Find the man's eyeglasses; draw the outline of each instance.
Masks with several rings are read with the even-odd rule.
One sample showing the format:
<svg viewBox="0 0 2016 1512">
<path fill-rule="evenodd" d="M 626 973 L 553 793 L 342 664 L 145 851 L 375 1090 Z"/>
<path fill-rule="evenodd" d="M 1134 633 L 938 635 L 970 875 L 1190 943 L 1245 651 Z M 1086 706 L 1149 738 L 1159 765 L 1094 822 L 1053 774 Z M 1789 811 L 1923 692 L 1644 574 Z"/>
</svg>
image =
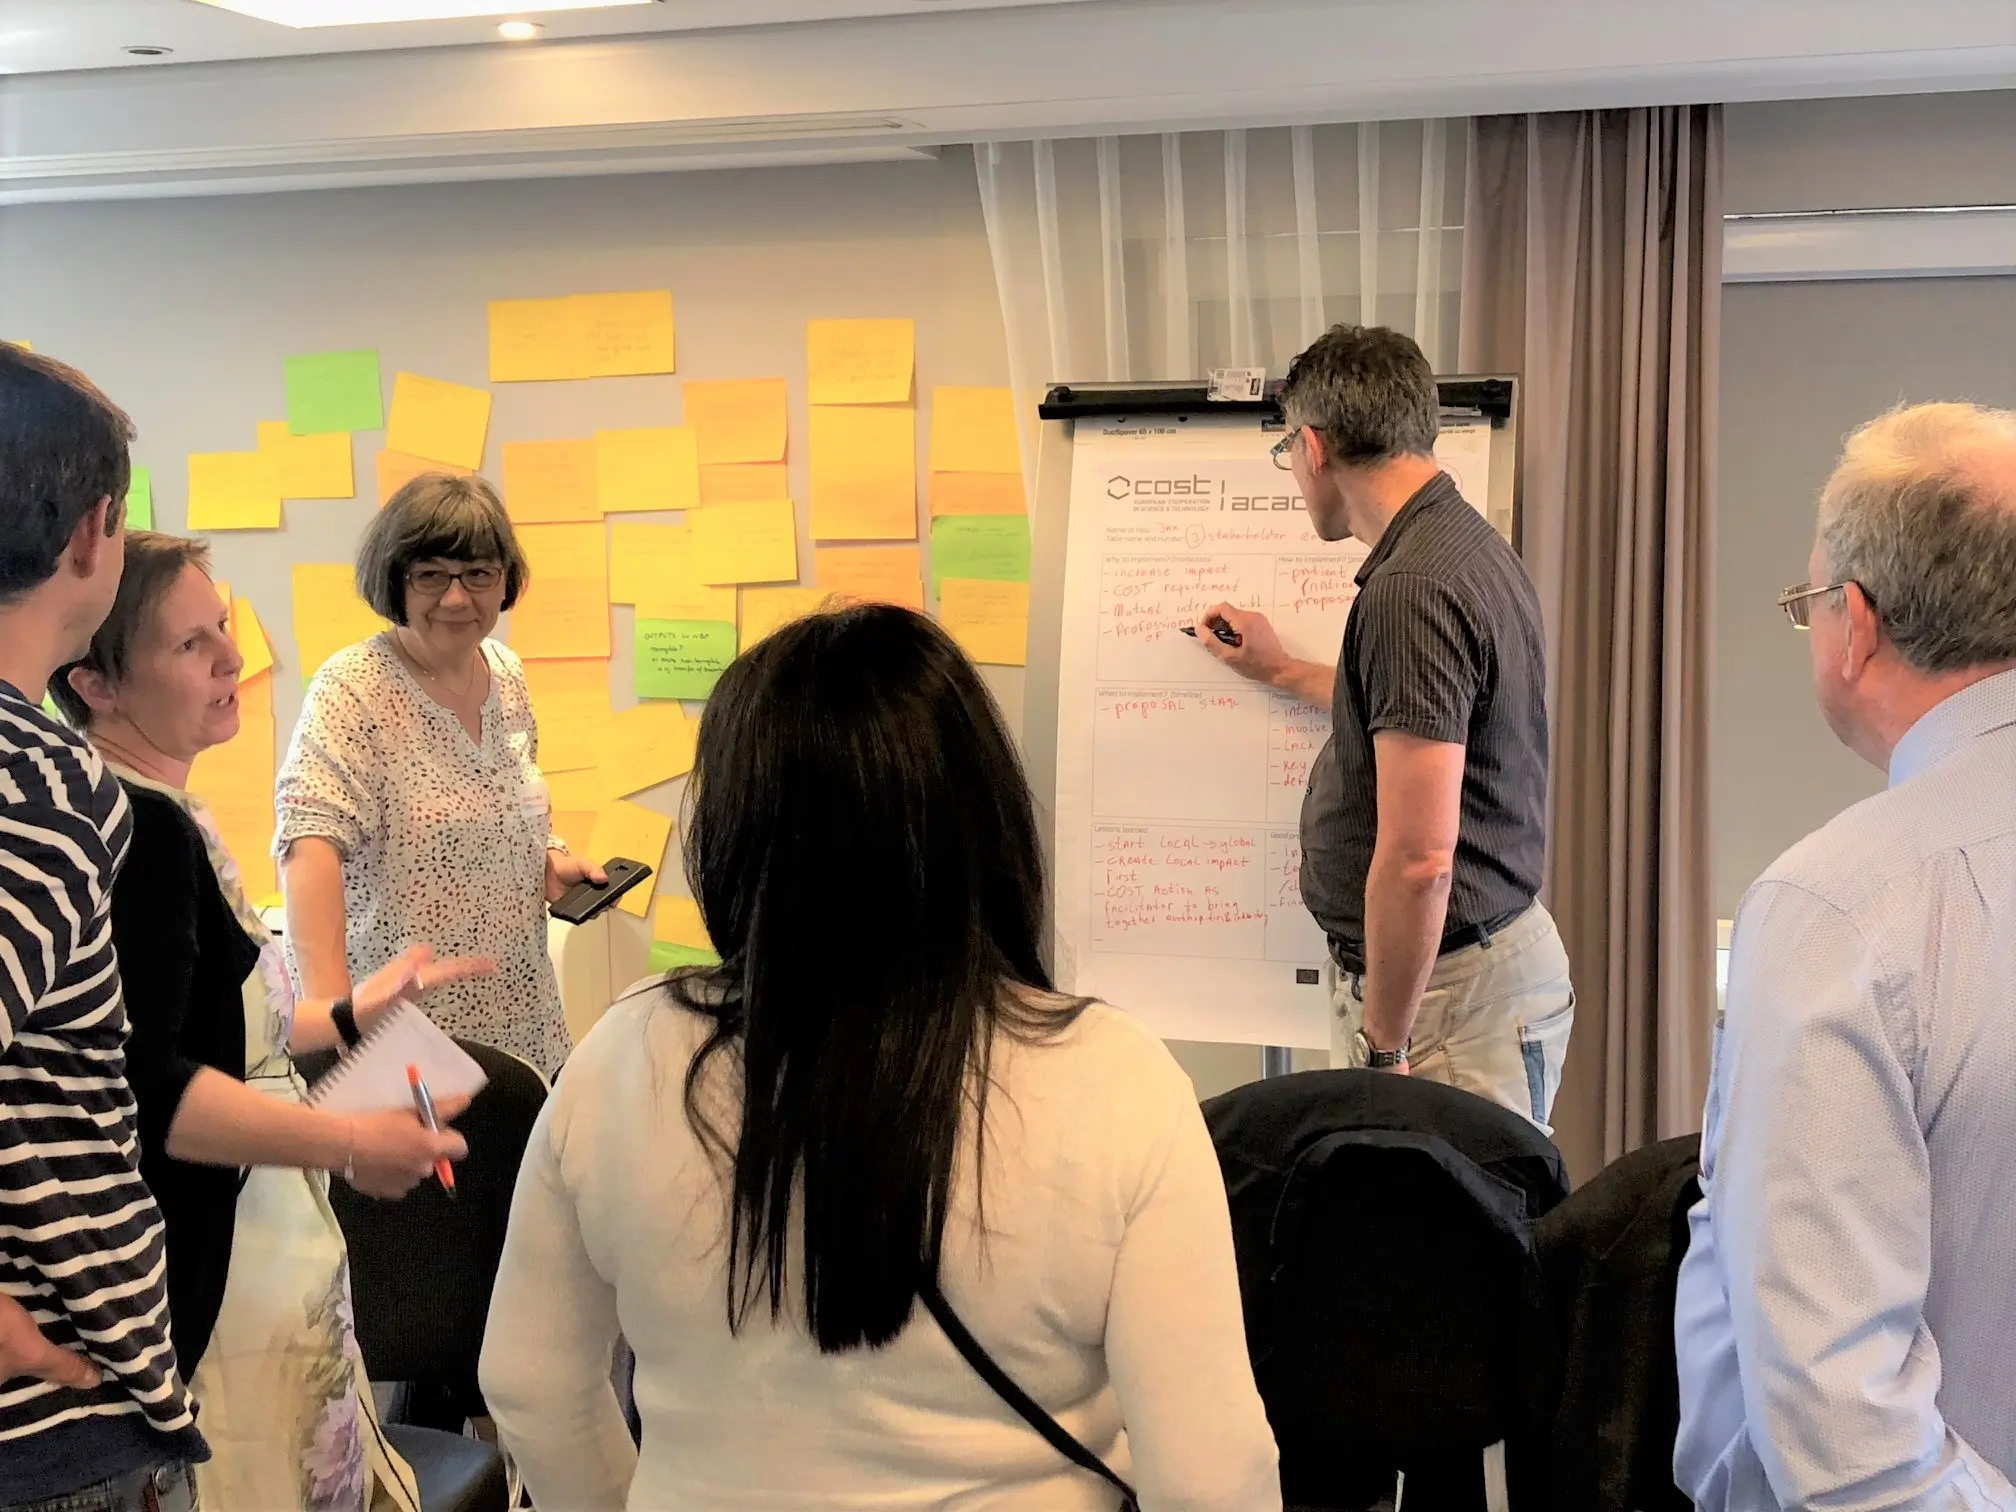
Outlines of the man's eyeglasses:
<svg viewBox="0 0 2016 1512">
<path fill-rule="evenodd" d="M 1269 449 L 1269 456 L 1277 470 L 1292 471 L 1292 447 L 1301 434 L 1301 428 L 1297 427 L 1288 431 L 1282 438 Z"/>
<path fill-rule="evenodd" d="M 505 574 L 501 568 L 487 565 L 478 565 L 455 571 L 436 568 L 414 568 L 407 573 L 407 583 L 412 590 L 426 597 L 435 598 L 445 595 L 451 584 L 459 582 L 467 593 L 474 595 L 494 590 L 503 582 Z"/>
<path fill-rule="evenodd" d="M 1850 584 L 1846 580 L 1826 585 L 1802 583 L 1786 587 L 1777 597 L 1776 602 L 1794 628 L 1804 631 L 1810 629 L 1812 604 L 1820 596 L 1841 591 Z"/>
</svg>

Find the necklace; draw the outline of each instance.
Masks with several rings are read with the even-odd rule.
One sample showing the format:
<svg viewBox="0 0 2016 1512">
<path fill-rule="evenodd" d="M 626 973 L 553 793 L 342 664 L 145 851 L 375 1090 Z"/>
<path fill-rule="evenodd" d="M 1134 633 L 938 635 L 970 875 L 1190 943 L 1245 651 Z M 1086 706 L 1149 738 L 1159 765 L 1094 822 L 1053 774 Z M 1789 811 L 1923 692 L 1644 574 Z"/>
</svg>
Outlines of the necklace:
<svg viewBox="0 0 2016 1512">
<path fill-rule="evenodd" d="M 404 658 L 424 677 L 438 686 L 452 698 L 459 701 L 467 700 L 484 672 L 484 661 L 479 652 L 469 676 L 462 687 L 458 689 L 433 670 L 406 646 L 401 635 L 395 634 L 395 645 Z"/>
</svg>

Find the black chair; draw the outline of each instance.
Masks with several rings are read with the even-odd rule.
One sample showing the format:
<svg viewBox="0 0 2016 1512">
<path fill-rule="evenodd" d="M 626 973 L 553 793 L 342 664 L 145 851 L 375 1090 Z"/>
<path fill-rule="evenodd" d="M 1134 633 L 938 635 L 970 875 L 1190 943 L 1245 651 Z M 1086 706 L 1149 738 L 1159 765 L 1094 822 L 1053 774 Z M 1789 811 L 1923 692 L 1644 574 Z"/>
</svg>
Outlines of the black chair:
<svg viewBox="0 0 2016 1512">
<path fill-rule="evenodd" d="M 1337 1069 L 1273 1078 L 1236 1089 L 1204 1104 L 1230 1197 L 1247 1333 L 1256 1379 L 1280 1448 L 1283 1495 L 1290 1506 L 1358 1511 L 1391 1496 L 1402 1474 L 1406 1512 L 1473 1512 L 1486 1506 L 1486 1454 L 1521 1426 L 1516 1363 L 1522 1284 L 1531 1259 L 1532 1224 L 1567 1195 L 1566 1167 L 1550 1141 L 1522 1117 L 1456 1088 L 1369 1071 Z"/>
<path fill-rule="evenodd" d="M 462 1435 L 469 1419 L 487 1414 L 476 1376 L 490 1299 L 504 1242 L 513 1190 L 532 1127 L 547 1097 L 547 1083 L 534 1068 L 510 1054 L 477 1042 L 456 1040 L 483 1067 L 489 1083 L 455 1124 L 469 1144 L 469 1156 L 457 1165 L 455 1198 L 429 1180 L 398 1202 L 379 1202 L 333 1181 L 330 1197 L 349 1250 L 356 1334 L 371 1381 L 400 1383 L 399 1399 L 386 1433 L 420 1480 L 424 1512 L 506 1512 L 511 1498 L 510 1479 L 497 1449 Z M 305 1075 L 325 1074 L 333 1054 L 300 1057 Z"/>
<path fill-rule="evenodd" d="M 1690 1501 L 1673 1483 L 1673 1451 L 1680 1421 L 1673 1318 L 1679 1269 L 1689 1244 L 1688 1212 L 1699 1200 L 1699 1136 L 1687 1135 L 1642 1148 L 1613 1162 L 1537 1225 L 1536 1263 L 1530 1275 L 1521 1374 L 1532 1420 L 1528 1432 L 1515 1440 L 1509 1470 L 1517 1512 L 1689 1512 Z"/>
</svg>

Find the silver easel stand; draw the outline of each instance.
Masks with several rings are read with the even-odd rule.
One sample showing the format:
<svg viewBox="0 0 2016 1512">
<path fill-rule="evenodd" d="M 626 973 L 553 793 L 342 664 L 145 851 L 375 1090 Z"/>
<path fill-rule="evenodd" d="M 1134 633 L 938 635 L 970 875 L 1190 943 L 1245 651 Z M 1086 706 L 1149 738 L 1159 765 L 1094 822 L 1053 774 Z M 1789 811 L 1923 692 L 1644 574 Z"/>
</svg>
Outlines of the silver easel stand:
<svg viewBox="0 0 2016 1512">
<path fill-rule="evenodd" d="M 1271 1078 L 1290 1074 L 1293 1069 L 1291 1048 L 1282 1046 L 1263 1046 L 1261 1050 L 1261 1074 L 1263 1078 Z"/>
</svg>

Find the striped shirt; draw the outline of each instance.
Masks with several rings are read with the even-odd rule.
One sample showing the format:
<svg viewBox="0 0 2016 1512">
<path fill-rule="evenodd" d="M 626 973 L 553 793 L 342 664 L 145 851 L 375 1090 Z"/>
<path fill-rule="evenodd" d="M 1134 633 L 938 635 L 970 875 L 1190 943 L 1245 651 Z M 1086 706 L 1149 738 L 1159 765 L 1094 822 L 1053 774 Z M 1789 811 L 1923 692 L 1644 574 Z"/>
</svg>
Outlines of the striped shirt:
<svg viewBox="0 0 2016 1512">
<path fill-rule="evenodd" d="M 162 1219 L 139 1175 L 135 1104 L 125 1080 L 126 1021 L 109 919 L 112 883 L 132 835 L 128 801 L 91 746 L 0 682 L 0 1290 L 26 1308 L 51 1343 L 85 1353 L 102 1371 L 101 1385 L 86 1393 L 24 1377 L 0 1381 L 0 1502 L 34 1502 L 160 1463 L 208 1457 L 169 1340 Z"/>
</svg>

